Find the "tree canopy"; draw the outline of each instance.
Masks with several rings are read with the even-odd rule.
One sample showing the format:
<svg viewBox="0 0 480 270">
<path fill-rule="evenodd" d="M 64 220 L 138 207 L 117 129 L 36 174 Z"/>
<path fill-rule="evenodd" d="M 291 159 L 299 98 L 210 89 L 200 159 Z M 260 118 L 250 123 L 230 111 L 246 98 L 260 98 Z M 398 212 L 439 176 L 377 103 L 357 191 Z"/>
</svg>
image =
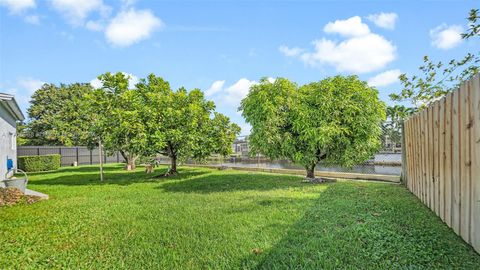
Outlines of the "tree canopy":
<svg viewBox="0 0 480 270">
<path fill-rule="evenodd" d="M 202 160 L 214 153 L 224 155 L 231 154 L 231 145 L 240 131 L 239 126 L 229 121 L 228 117 L 214 111 L 216 105 L 211 101 L 206 100 L 202 91 L 198 89 L 187 91 L 184 87 L 172 92 L 169 84 L 161 78 L 152 74 L 146 79 L 142 79 L 137 86 L 139 95 L 146 112 L 144 116 L 146 120 L 145 125 L 147 129 L 149 148 L 146 152 L 162 154 L 170 157 L 172 161 L 169 174 L 176 173 L 177 160 L 184 160 L 191 158 Z"/>
<path fill-rule="evenodd" d="M 369 159 L 380 146 L 381 125 L 385 118 L 385 104 L 378 99 L 378 91 L 368 86 L 366 82 L 360 80 L 355 76 L 336 76 L 301 86 L 283 78 L 278 78 L 272 83 L 265 78 L 258 84 L 252 86 L 246 98 L 242 100 L 240 109 L 247 122 L 252 125 L 252 132 L 249 138 L 252 153 L 261 153 L 272 159 L 285 158 L 302 165 L 307 169 L 307 178 L 314 178 L 314 169 L 319 162 L 340 164 L 346 166 L 350 166 Z"/>
<path fill-rule="evenodd" d="M 129 76 L 120 72 L 113 74 L 108 72 L 98 77 L 102 84 L 101 88 L 95 90 L 92 94 L 85 97 L 87 105 L 86 111 L 93 112 L 90 127 L 90 134 L 97 134 L 92 137 L 93 141 L 100 139 L 105 149 L 110 153 L 118 151 L 127 162 L 127 169 L 135 169 L 135 163 L 138 157 L 143 154 L 147 145 L 147 134 L 145 112 L 145 106 L 136 89 L 129 89 Z"/>
<path fill-rule="evenodd" d="M 177 161 L 190 158 L 202 160 L 213 154 L 228 155 L 232 150 L 231 145 L 240 131 L 239 126 L 230 122 L 229 118 L 215 111 L 215 105 L 212 101 L 206 100 L 202 91 L 198 89 L 187 91 L 184 87 L 173 92 L 168 82 L 152 74 L 142 80 L 133 88 L 129 88 L 129 77 L 123 73 L 107 73 L 98 76 L 102 84 L 101 88 L 93 89 L 90 84 L 76 84 L 56 86 L 52 84 L 46 84 L 33 95 L 29 114 L 32 120 L 26 127 L 21 128 L 23 133 L 34 133 L 40 142 L 29 139 L 29 142 L 50 145 L 86 145 L 90 147 L 101 146 L 109 153 L 120 152 L 128 164 L 127 168 L 135 169 L 135 162 L 140 155 L 153 157 L 160 153 L 173 159 L 169 174 L 176 173 Z"/>
<path fill-rule="evenodd" d="M 61 84 L 57 86 L 53 84 L 45 84 L 32 95 L 29 108 L 28 113 L 30 119 L 27 125 L 22 131 L 21 135 L 25 144 L 36 145 L 67 145 L 67 146 L 84 144 L 89 134 L 85 132 L 88 124 L 85 118 L 85 112 L 78 109 L 81 105 L 82 100 L 85 95 L 93 91 L 93 89 L 90 84 L 82 83 L 74 83 L 72 84 Z"/>
</svg>

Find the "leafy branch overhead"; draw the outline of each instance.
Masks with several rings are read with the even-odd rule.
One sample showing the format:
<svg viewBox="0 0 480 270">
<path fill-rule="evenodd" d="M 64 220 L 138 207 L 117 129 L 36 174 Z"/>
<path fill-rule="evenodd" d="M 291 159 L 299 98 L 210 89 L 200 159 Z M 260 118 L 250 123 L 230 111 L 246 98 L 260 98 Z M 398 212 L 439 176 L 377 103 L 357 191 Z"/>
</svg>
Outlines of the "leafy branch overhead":
<svg viewBox="0 0 480 270">
<path fill-rule="evenodd" d="M 471 37 L 478 36 L 480 32 L 480 26 L 479 19 L 480 21 L 479 13 L 479 9 L 471 9 L 469 16 L 467 19 L 469 23 L 468 24 L 469 28 L 466 33 L 464 33 L 462 34 L 462 38 L 467 39 Z"/>
<path fill-rule="evenodd" d="M 408 101 L 417 107 L 424 107 L 448 93 L 459 87 L 462 82 L 467 80 L 479 72 L 480 72 L 480 50 L 479 52 L 469 53 L 459 60 L 453 59 L 446 63 L 441 61 L 435 62 L 431 60 L 428 56 L 424 56 L 423 60 L 424 64 L 419 67 L 420 75 L 415 75 L 409 76 L 404 73 L 399 78 L 403 88 L 398 94 L 391 94 L 390 98 L 395 101 Z M 469 28 L 466 33 L 462 34 L 462 39 L 478 38 L 480 26 L 479 23 L 478 9 L 472 9 L 468 18 L 469 24 Z"/>
</svg>

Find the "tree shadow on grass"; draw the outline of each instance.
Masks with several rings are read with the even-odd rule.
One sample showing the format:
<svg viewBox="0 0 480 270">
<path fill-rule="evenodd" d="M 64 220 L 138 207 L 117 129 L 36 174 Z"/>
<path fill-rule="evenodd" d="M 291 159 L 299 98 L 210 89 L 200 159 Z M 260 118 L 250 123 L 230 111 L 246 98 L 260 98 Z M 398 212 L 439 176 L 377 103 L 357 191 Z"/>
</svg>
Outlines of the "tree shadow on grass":
<svg viewBox="0 0 480 270">
<path fill-rule="evenodd" d="M 154 182 L 159 182 L 175 180 L 182 180 L 192 178 L 201 175 L 209 173 L 208 171 L 185 168 L 179 169 L 179 174 L 177 175 L 166 177 L 161 177 L 167 170 L 167 168 L 157 168 L 154 173 L 148 174 L 142 170 L 139 169 L 135 171 L 121 171 L 121 166 L 109 166 L 104 168 L 104 181 L 100 182 L 99 170 L 98 166 L 89 166 L 72 169 L 62 169 L 55 172 L 61 175 L 57 177 L 47 177 L 42 180 L 41 173 L 30 183 L 37 185 L 63 185 L 70 186 L 93 185 L 108 185 L 112 184 L 119 185 L 128 185 L 138 183 Z"/>
<path fill-rule="evenodd" d="M 66 167 L 61 167 L 57 170 L 46 171 L 32 172 L 28 172 L 26 173 L 30 176 L 43 175 L 47 175 L 63 173 L 76 173 L 74 174 L 83 173 L 98 173 L 99 171 L 99 165 L 83 165 L 78 167 L 70 166 Z M 124 169 L 125 164 L 119 163 L 113 163 L 115 164 L 109 163 L 111 164 L 106 164 L 104 167 L 104 171 L 108 172 L 109 171 L 115 171 L 122 170 L 123 167 Z"/>
<path fill-rule="evenodd" d="M 297 176 L 275 175 L 271 174 L 271 175 L 255 173 L 230 173 L 226 174 L 210 174 L 181 181 L 166 183 L 157 187 L 167 192 L 198 193 L 205 194 L 217 192 L 223 192 L 240 191 L 253 190 L 264 191 L 289 188 L 301 187 L 308 184 L 301 182 L 301 178 Z"/>
<path fill-rule="evenodd" d="M 327 189 L 321 193 L 311 208 L 305 212 L 304 216 L 289 228 L 285 236 L 272 247 L 252 247 L 252 253 L 240 262 L 241 268 L 250 269 L 398 269 L 402 268 L 413 269 L 476 269 L 480 264 L 480 256 L 456 235 L 437 217 L 403 187 L 390 185 L 343 182 L 329 185 Z"/>
</svg>

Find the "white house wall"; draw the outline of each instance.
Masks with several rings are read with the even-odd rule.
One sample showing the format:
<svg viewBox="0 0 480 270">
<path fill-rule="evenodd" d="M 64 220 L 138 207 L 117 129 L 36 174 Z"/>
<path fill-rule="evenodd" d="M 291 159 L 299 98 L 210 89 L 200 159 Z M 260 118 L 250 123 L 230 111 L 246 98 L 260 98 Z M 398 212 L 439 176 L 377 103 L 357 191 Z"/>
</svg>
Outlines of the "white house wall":
<svg viewBox="0 0 480 270">
<path fill-rule="evenodd" d="M 16 157 L 16 143 L 15 139 L 16 133 L 16 123 L 14 117 L 9 113 L 0 101 L 0 179 L 4 179 L 5 175 L 7 171 L 7 158 L 11 158 L 14 162 L 14 166 L 16 167 L 17 158 Z M 1 182 L 0 185 L 4 185 Z"/>
</svg>

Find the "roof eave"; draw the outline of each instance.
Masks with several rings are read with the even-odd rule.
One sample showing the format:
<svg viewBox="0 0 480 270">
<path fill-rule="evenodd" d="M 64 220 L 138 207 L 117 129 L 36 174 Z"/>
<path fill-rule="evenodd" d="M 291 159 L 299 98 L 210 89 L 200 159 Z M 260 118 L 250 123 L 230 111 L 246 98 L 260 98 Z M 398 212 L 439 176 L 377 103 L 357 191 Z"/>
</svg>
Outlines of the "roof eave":
<svg viewBox="0 0 480 270">
<path fill-rule="evenodd" d="M 8 94 L 0 93 L 0 100 L 4 102 L 7 106 L 9 110 L 16 119 L 17 121 L 21 121 L 25 120 L 25 118 L 19 106 L 14 97 L 14 96 Z"/>
</svg>

